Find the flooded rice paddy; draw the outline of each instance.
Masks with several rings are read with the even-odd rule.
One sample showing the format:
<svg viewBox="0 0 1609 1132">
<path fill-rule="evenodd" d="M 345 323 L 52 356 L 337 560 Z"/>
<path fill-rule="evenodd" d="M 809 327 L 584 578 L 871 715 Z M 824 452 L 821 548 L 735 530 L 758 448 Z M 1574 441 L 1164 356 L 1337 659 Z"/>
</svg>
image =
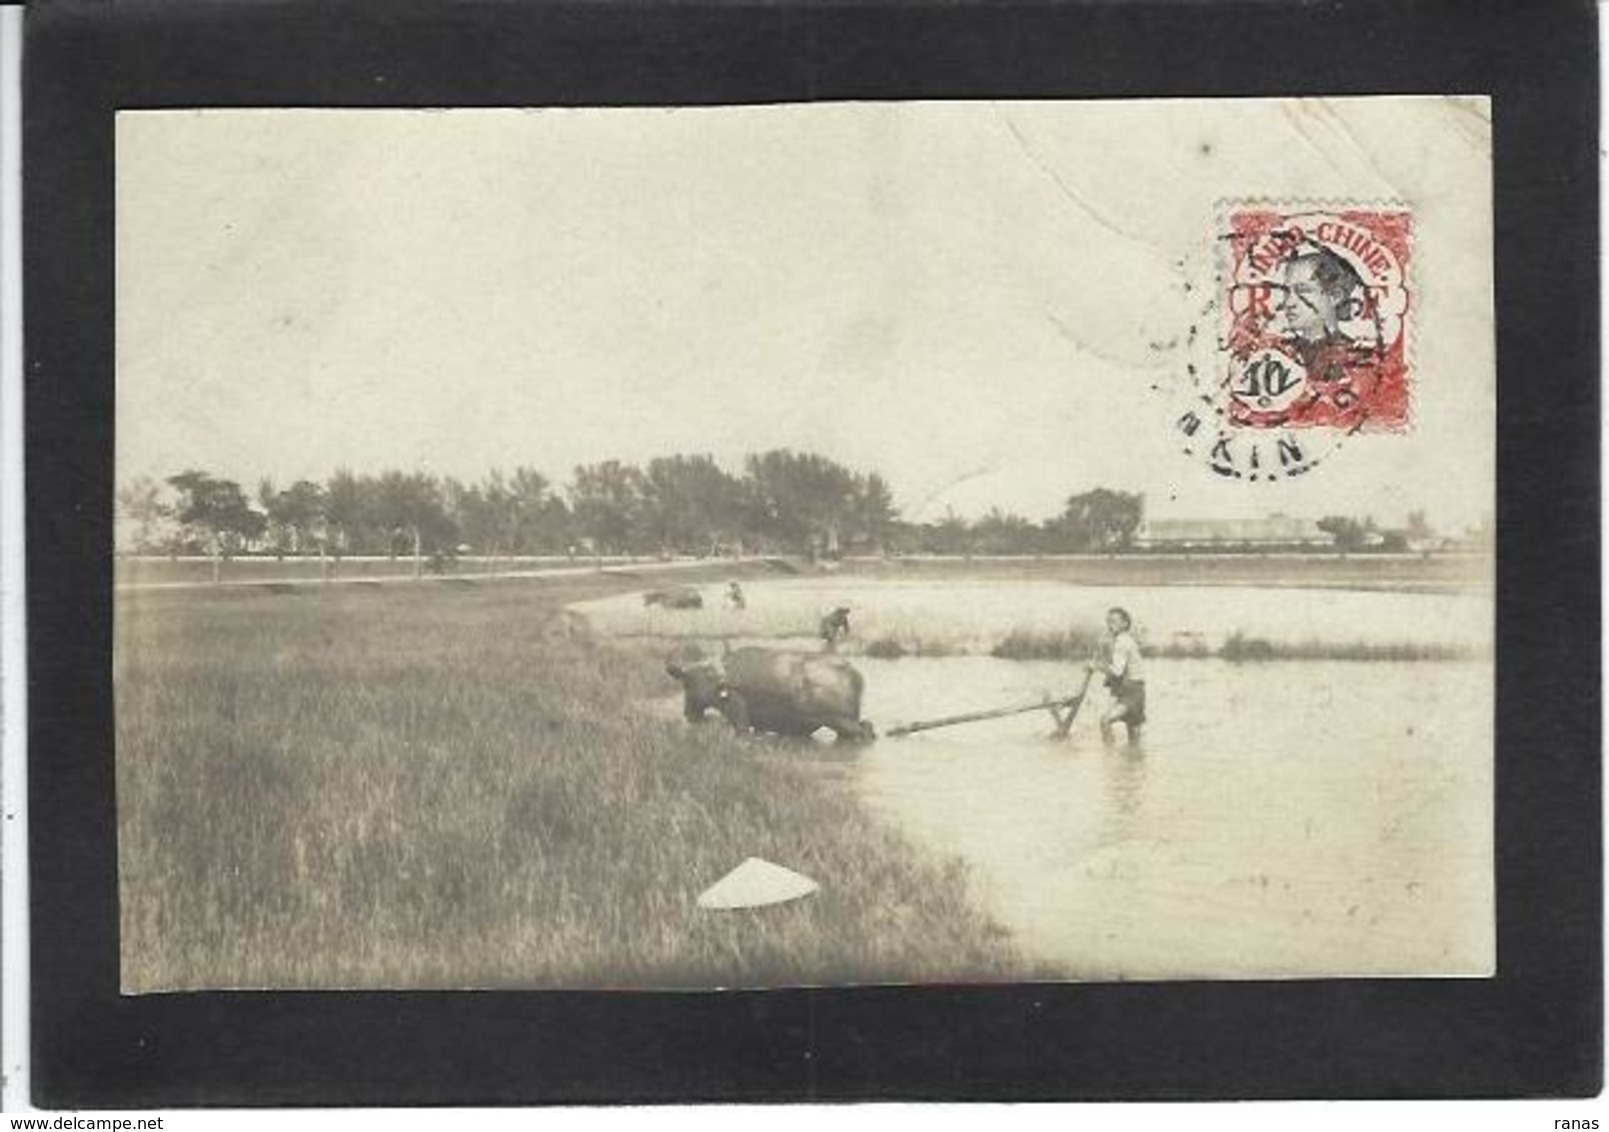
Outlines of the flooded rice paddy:
<svg viewBox="0 0 1609 1132">
<path fill-rule="evenodd" d="M 1281 661 L 1237 664 L 1215 659 L 1152 659 L 1148 668 L 1149 721 L 1140 744 L 1103 744 L 1096 722 L 1106 693 L 1093 692 L 1067 742 L 1051 741 L 1049 716 L 1038 712 L 877 741 L 866 747 L 800 746 L 799 754 L 918 844 L 968 862 L 975 894 L 1029 957 L 1086 980 L 1488 974 L 1493 965 L 1491 668 L 1489 661 Z M 726 635 L 746 640 L 803 639 L 819 608 L 850 604 L 858 637 L 901 632 L 980 648 L 1009 630 L 1071 620 L 1094 623 L 1109 604 L 1129 605 L 1149 643 L 1166 634 L 1243 632 L 1288 640 L 1400 641 L 1489 647 L 1489 603 L 1476 596 L 1212 588 L 1106 589 L 1051 584 L 873 583 L 810 579 L 753 585 L 743 613 L 719 610 L 719 587 L 710 587 L 703 612 L 644 610 L 639 598 L 615 599 L 576 606 L 603 633 L 681 640 Z M 1081 671 L 1070 663 L 953 655 L 854 660 L 867 679 L 865 714 L 880 726 L 1008 705 L 1076 689 Z M 655 710 L 675 711 L 669 694 Z"/>
<path fill-rule="evenodd" d="M 1138 637 L 1149 650 L 1196 641 L 1215 648 L 1233 633 L 1289 644 L 1315 642 L 1461 646 L 1477 652 L 1490 646 L 1492 616 L 1489 596 L 1477 594 L 1210 586 L 1092 587 L 1045 581 L 935 581 L 897 582 L 815 577 L 753 583 L 745 587 L 745 610 L 726 608 L 721 585 L 702 586 L 703 609 L 679 610 L 645 606 L 635 593 L 576 604 L 597 631 L 608 636 L 746 640 L 786 640 L 812 644 L 819 616 L 838 605 L 849 607 L 856 642 L 892 639 L 941 651 L 986 652 L 1012 631 L 1098 630 L 1107 607 L 1120 604 L 1132 612 Z"/>
<path fill-rule="evenodd" d="M 1095 717 L 1105 701 L 1097 693 L 1064 743 L 1048 739 L 1049 719 L 1037 713 L 879 741 L 845 769 L 866 801 L 922 844 L 954 852 L 972 864 L 981 897 L 1031 954 L 1067 966 L 1073 976 L 1147 978 L 1486 973 L 1492 951 L 1490 764 L 1486 673 L 1480 664 L 1304 662 L 1240 665 L 1206 660 L 1155 662 L 1149 675 L 1150 719 L 1138 746 L 1103 744 Z M 1012 703 L 1071 682 L 1064 665 L 967 657 L 859 662 L 867 676 L 872 719 L 917 718 L 938 702 L 964 709 Z"/>
</svg>

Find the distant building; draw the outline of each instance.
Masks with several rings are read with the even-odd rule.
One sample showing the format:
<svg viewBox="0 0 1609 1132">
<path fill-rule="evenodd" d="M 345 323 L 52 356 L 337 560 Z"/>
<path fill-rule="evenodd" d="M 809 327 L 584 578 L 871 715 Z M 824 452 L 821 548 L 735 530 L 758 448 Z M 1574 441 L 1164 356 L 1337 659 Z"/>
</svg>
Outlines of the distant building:
<svg viewBox="0 0 1609 1132">
<path fill-rule="evenodd" d="M 1133 544 L 1140 549 L 1185 549 L 1306 548 L 1322 549 L 1334 546 L 1334 537 L 1318 528 L 1316 521 L 1296 518 L 1277 513 L 1257 519 L 1150 519 L 1141 524 Z"/>
</svg>

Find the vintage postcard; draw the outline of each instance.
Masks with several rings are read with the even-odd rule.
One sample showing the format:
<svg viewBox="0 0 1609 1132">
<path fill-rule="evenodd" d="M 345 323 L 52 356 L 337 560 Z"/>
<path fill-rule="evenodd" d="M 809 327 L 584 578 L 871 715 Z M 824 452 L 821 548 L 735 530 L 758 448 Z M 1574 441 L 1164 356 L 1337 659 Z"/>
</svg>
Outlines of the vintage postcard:
<svg viewBox="0 0 1609 1132">
<path fill-rule="evenodd" d="M 908 102 L 620 109 L 133 111 L 117 115 L 115 712 L 122 991 L 226 988 L 737 988 L 899 983 L 1491 976 L 1495 971 L 1493 747 L 1494 338 L 1490 104 L 1466 96 L 1142 101 Z"/>
</svg>

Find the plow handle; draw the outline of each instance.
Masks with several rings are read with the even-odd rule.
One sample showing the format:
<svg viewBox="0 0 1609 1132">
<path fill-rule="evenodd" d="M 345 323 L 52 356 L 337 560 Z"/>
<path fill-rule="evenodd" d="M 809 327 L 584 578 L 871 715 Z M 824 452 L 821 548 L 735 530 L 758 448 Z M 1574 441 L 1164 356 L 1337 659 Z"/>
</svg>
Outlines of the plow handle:
<svg viewBox="0 0 1609 1132">
<path fill-rule="evenodd" d="M 1088 672 L 1078 694 L 1060 699 L 1049 699 L 1025 705 L 968 713 L 922 721 L 892 727 L 885 733 L 892 738 L 932 729 L 1056 708 L 1070 708 L 1066 722 L 1058 724 L 1058 735 L 1066 734 L 1086 695 L 1093 672 Z"/>
</svg>

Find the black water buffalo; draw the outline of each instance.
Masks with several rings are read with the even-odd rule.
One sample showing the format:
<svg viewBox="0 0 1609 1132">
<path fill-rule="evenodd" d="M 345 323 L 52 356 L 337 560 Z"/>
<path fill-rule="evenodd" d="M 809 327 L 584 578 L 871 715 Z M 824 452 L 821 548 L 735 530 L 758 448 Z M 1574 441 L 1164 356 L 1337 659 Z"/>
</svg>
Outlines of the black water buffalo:
<svg viewBox="0 0 1609 1132">
<path fill-rule="evenodd" d="M 824 727 L 833 730 L 840 740 L 863 741 L 876 737 L 872 724 L 859 718 L 865 680 L 846 659 L 818 654 L 745 646 L 716 659 L 680 663 L 672 659 L 665 670 L 682 684 L 685 693 L 684 712 L 689 721 L 701 721 L 712 707 L 740 731 L 752 730 L 794 736 L 807 736 Z"/>
<path fill-rule="evenodd" d="M 703 607 L 703 599 L 701 593 L 695 588 L 688 586 L 675 586 L 662 589 L 648 591 L 643 594 L 643 604 L 647 607 L 660 606 L 669 609 L 699 609 Z"/>
</svg>

